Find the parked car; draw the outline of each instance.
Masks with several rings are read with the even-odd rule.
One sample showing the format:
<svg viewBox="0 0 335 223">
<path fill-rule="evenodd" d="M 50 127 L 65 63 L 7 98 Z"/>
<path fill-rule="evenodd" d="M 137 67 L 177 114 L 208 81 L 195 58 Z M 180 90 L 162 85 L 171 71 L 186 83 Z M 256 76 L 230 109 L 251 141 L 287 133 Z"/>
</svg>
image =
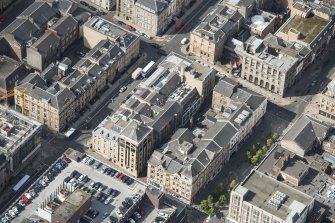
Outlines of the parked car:
<svg viewBox="0 0 335 223">
<path fill-rule="evenodd" d="M 119 91 L 121 93 L 125 92 L 127 89 L 127 87 L 126 86 L 122 86 Z"/>
<path fill-rule="evenodd" d="M 70 162 L 71 164 L 71 159 L 70 159 L 65 155 L 64 154 L 63 159 L 64 161 L 69 164 Z"/>
<path fill-rule="evenodd" d="M 104 204 L 106 204 L 106 205 L 110 203 L 113 198 L 112 196 L 108 196 L 105 201 Z"/>
<path fill-rule="evenodd" d="M 0 23 L 4 22 L 6 19 L 6 17 L 4 16 L 0 16 Z"/>
<path fill-rule="evenodd" d="M 82 174 L 79 178 L 79 180 L 86 183 L 88 180 L 88 176 L 86 174 Z"/>
<path fill-rule="evenodd" d="M 102 165 L 103 164 L 97 161 L 96 162 L 94 168 L 97 169 L 99 169 Z"/>
<path fill-rule="evenodd" d="M 15 212 L 11 210 L 8 211 L 8 212 L 11 217 L 11 218 L 15 218 L 16 216 Z"/>
<path fill-rule="evenodd" d="M 134 213 L 137 218 L 140 219 L 143 217 L 136 211 Z"/>
<path fill-rule="evenodd" d="M 121 212 L 120 208 L 117 208 L 116 211 L 116 213 L 119 218 L 123 217 L 123 213 Z"/>
<path fill-rule="evenodd" d="M 95 210 L 93 216 L 93 218 L 95 218 L 99 215 L 99 211 Z"/>
<path fill-rule="evenodd" d="M 107 218 L 109 215 L 108 211 L 107 213 L 106 211 L 102 216 L 103 219 Z"/>
<path fill-rule="evenodd" d="M 115 198 L 119 193 L 117 190 L 113 190 L 112 194 L 111 195 Z"/>
<path fill-rule="evenodd" d="M 143 218 L 145 216 L 145 212 L 143 210 L 139 209 L 137 211 Z"/>
<path fill-rule="evenodd" d="M 72 178 L 68 176 L 63 180 L 64 183 L 68 183 Z"/>
<path fill-rule="evenodd" d="M 81 4 L 85 6 L 89 6 L 88 5 L 86 2 L 82 1 L 80 1 L 80 5 Z"/>
<path fill-rule="evenodd" d="M 28 192 L 33 198 L 37 196 L 37 195 L 34 189 L 30 189 Z"/>
<path fill-rule="evenodd" d="M 20 212 L 17 206 L 14 206 L 14 208 L 13 206 L 11 210 L 15 212 L 17 214 L 21 213 Z"/>
</svg>

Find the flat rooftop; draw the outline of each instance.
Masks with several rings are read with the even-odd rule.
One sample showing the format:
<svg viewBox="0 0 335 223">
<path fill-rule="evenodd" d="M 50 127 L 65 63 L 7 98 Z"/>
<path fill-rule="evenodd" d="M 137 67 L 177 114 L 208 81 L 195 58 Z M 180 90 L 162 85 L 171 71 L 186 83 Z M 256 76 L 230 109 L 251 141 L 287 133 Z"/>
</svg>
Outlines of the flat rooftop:
<svg viewBox="0 0 335 223">
<path fill-rule="evenodd" d="M 330 201 L 330 200 L 327 196 L 327 188 L 335 184 L 334 178 L 328 175 L 320 172 L 311 165 L 302 163 L 303 162 L 295 158 L 291 158 L 293 161 L 289 163 L 289 169 L 293 170 L 295 174 L 296 173 L 304 170 L 301 168 L 309 168 L 308 174 L 304 178 L 301 182 L 299 186 L 289 185 L 289 183 L 283 181 L 283 183 L 288 184 L 290 187 L 307 194 L 312 197 L 317 201 L 315 205 L 322 206 L 326 206 L 326 215 L 331 217 L 335 219 L 335 202 Z M 259 167 L 258 170 L 259 171 L 266 174 L 272 174 L 272 168 L 278 160 L 281 157 L 285 154 L 294 154 L 279 146 L 275 149 L 274 149 Z M 316 157 L 311 158 L 317 162 L 318 158 Z"/>
<path fill-rule="evenodd" d="M 76 189 L 61 203 L 55 211 L 54 213 L 54 217 L 63 222 L 67 222 L 73 215 L 77 210 L 79 208 L 90 199 L 91 195 L 87 193 L 80 189 Z"/>
<path fill-rule="evenodd" d="M 249 190 L 244 200 L 248 202 L 281 219 L 286 220 L 286 219 L 290 212 L 290 206 L 296 203 L 295 201 L 307 206 L 313 202 L 313 198 L 289 186 L 266 175 L 256 170 L 242 183 L 242 186 Z M 287 199 L 283 201 L 282 205 L 277 208 L 269 203 L 270 198 L 278 191 L 287 195 Z M 235 189 L 238 190 L 239 188 Z"/>
<path fill-rule="evenodd" d="M 6 56 L 0 55 L 0 79 L 6 77 L 19 67 L 21 64 L 15 60 L 12 59 Z"/>
<path fill-rule="evenodd" d="M 139 36 L 134 34 L 115 24 L 109 21 L 104 19 L 101 17 L 93 17 L 92 19 L 88 21 L 85 25 L 95 30 L 100 33 L 109 37 L 120 42 L 120 48 L 124 47 L 127 48 L 134 42 L 139 38 Z"/>
<path fill-rule="evenodd" d="M 311 43 L 326 26 L 329 22 L 329 21 L 318 16 L 314 15 L 312 15 L 306 18 L 301 17 L 301 16 L 296 15 L 282 28 L 281 32 L 287 34 L 291 28 L 296 30 L 302 34 L 304 39 L 300 39 L 303 41 L 307 43 Z"/>
<path fill-rule="evenodd" d="M 41 124 L 28 118 L 13 110 L 5 108 L 0 106 L 0 151 L 5 152 L 12 152 L 28 139 L 29 137 L 37 132 L 41 126 Z"/>
</svg>

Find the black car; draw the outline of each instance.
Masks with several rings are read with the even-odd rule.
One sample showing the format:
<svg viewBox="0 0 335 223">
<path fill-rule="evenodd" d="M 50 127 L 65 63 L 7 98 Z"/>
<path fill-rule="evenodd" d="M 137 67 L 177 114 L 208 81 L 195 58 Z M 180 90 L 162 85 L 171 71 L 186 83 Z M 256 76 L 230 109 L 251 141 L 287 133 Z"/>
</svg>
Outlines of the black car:
<svg viewBox="0 0 335 223">
<path fill-rule="evenodd" d="M 151 46 L 155 48 L 159 48 L 161 47 L 157 44 L 153 43 L 151 43 Z"/>
<path fill-rule="evenodd" d="M 123 201 L 122 200 L 122 204 L 125 209 L 129 209 L 131 206 L 127 203 L 129 202 Z"/>
<path fill-rule="evenodd" d="M 57 175 L 57 173 L 51 170 L 48 172 L 50 173 L 52 177 L 56 177 Z"/>
<path fill-rule="evenodd" d="M 88 5 L 86 2 L 82 1 L 80 1 L 80 5 L 81 4 L 85 6 L 89 6 Z"/>
<path fill-rule="evenodd" d="M 103 193 L 98 193 L 96 197 L 97 200 L 100 200 L 103 195 L 101 194 Z"/>
<path fill-rule="evenodd" d="M 79 172 L 75 170 L 70 174 L 71 179 L 72 178 L 76 177 L 74 176 L 77 175 Z"/>
<path fill-rule="evenodd" d="M 96 218 L 99 214 L 99 211 L 95 210 L 93 215 L 92 218 Z"/>
<path fill-rule="evenodd" d="M 125 200 L 130 206 L 134 204 L 132 199 L 130 198 L 126 198 Z"/>
<path fill-rule="evenodd" d="M 113 190 L 112 195 L 111 193 L 112 197 L 116 198 L 114 197 L 118 196 L 119 192 L 117 190 Z"/>
<path fill-rule="evenodd" d="M 98 10 L 94 7 L 89 5 L 90 6 L 87 6 L 90 10 L 95 11 L 96 11 Z"/>
<path fill-rule="evenodd" d="M 72 178 L 68 176 L 68 178 L 67 176 L 64 180 L 64 183 L 68 183 Z"/>
<path fill-rule="evenodd" d="M 127 181 L 125 182 L 127 185 L 131 185 L 134 181 L 133 179 L 129 177 Z"/>
<path fill-rule="evenodd" d="M 97 191 L 93 189 L 89 192 L 93 197 L 95 195 Z"/>
<path fill-rule="evenodd" d="M 112 194 L 114 190 L 111 188 L 109 188 L 106 192 L 107 195 L 111 195 Z"/>
<path fill-rule="evenodd" d="M 80 179 L 79 178 L 81 175 L 81 173 L 77 172 L 79 173 L 75 174 L 74 178 L 76 179 Z"/>
<path fill-rule="evenodd" d="M 113 216 L 109 216 L 110 222 L 113 223 L 117 223 L 118 222 L 118 218 L 117 218 Z"/>
<path fill-rule="evenodd" d="M 96 182 L 93 186 L 94 189 L 98 189 L 103 185 L 99 182 Z"/>
<path fill-rule="evenodd" d="M 106 170 L 106 175 L 111 175 L 112 171 L 111 167 L 110 169 L 109 167 L 107 171 Z"/>
</svg>

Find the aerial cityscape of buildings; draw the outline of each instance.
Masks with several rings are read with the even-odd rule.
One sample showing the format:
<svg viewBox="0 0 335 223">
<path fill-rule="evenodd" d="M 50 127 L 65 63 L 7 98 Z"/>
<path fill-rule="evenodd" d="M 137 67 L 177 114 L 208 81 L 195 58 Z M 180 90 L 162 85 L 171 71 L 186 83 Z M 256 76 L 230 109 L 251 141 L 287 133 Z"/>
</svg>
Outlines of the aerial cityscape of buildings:
<svg viewBox="0 0 335 223">
<path fill-rule="evenodd" d="M 160 223 L 226 222 L 231 223 L 335 223 L 335 62 L 335 5 L 333 1 L 233 0 L 8 0 L 0 3 L 0 223 L 18 222 L 93 223 L 155 222 Z"/>
</svg>

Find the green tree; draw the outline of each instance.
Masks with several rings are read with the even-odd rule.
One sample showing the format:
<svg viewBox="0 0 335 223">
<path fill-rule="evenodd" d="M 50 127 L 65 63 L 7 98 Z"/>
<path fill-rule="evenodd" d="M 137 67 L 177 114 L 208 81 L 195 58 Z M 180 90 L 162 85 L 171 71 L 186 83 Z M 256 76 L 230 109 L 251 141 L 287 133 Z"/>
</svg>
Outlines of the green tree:
<svg viewBox="0 0 335 223">
<path fill-rule="evenodd" d="M 223 193 L 219 198 L 219 201 L 221 205 L 225 203 L 226 201 L 226 197 Z"/>
<path fill-rule="evenodd" d="M 262 148 L 262 152 L 265 154 L 268 150 L 267 146 L 264 145 Z"/>
<path fill-rule="evenodd" d="M 246 157 L 250 160 L 252 156 L 252 155 L 250 151 L 247 151 L 246 153 Z"/>
<path fill-rule="evenodd" d="M 218 201 L 214 203 L 214 205 L 215 209 L 219 209 L 221 207 L 221 203 Z"/>
<path fill-rule="evenodd" d="M 275 140 L 278 138 L 278 134 L 274 133 L 273 132 L 272 139 Z"/>
<path fill-rule="evenodd" d="M 216 212 L 214 208 L 210 208 L 207 212 L 208 215 L 212 217 L 213 216 L 217 213 Z"/>
<path fill-rule="evenodd" d="M 251 152 L 250 150 L 251 154 L 255 154 L 257 150 L 256 146 L 254 145 L 252 145 Z"/>
<path fill-rule="evenodd" d="M 273 141 L 271 138 L 269 140 L 268 138 L 266 142 L 267 146 L 267 147 L 271 147 L 273 143 Z"/>
<path fill-rule="evenodd" d="M 207 200 L 202 200 L 200 204 L 200 208 L 206 212 L 210 209 L 210 208 L 209 204 Z"/>
<path fill-rule="evenodd" d="M 263 158 L 263 154 L 262 150 L 258 150 L 255 156 L 257 157 L 257 162 L 261 159 Z"/>
<path fill-rule="evenodd" d="M 258 161 L 258 158 L 255 154 L 251 159 L 251 161 L 250 159 L 251 164 L 255 166 L 256 165 Z"/>
<path fill-rule="evenodd" d="M 212 205 L 213 203 L 213 196 L 211 195 L 209 195 L 207 199 L 209 205 Z"/>
<path fill-rule="evenodd" d="M 237 182 L 234 178 L 230 183 L 229 187 L 231 188 L 229 189 L 233 189 L 237 184 Z"/>
</svg>

